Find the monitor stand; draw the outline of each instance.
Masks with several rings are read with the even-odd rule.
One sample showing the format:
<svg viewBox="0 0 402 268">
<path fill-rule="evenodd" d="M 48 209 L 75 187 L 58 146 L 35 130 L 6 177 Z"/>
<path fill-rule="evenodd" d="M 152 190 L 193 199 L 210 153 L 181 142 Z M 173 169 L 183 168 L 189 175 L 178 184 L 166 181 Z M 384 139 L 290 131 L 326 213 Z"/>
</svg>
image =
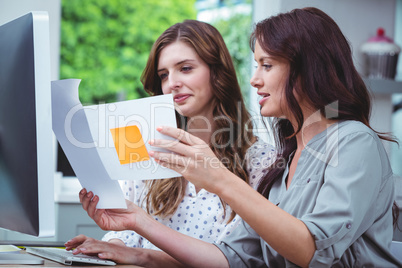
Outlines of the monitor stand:
<svg viewBox="0 0 402 268">
<path fill-rule="evenodd" d="M 44 264 L 44 260 L 38 257 L 33 256 L 27 253 L 19 252 L 15 252 L 17 253 L 0 253 L 0 265 L 5 265 L 3 264 L 10 265 L 16 264 L 19 265 L 39 265 Z"/>
</svg>

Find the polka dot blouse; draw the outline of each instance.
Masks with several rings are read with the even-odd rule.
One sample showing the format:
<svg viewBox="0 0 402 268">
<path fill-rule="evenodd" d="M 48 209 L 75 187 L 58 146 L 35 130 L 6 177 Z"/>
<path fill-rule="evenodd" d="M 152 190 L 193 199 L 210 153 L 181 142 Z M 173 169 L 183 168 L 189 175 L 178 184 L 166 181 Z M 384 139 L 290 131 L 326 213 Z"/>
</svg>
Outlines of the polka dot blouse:
<svg viewBox="0 0 402 268">
<path fill-rule="evenodd" d="M 242 219 L 237 215 L 228 223 L 232 210 L 227 204 L 226 209 L 226 214 L 220 199 L 217 195 L 202 189 L 197 193 L 194 185 L 190 182 L 187 183 L 185 195 L 178 208 L 174 214 L 164 218 L 158 216 L 154 216 L 155 220 L 181 233 L 212 243 L 217 243 L 226 236 L 230 234 L 239 224 Z M 250 186 L 256 189 L 259 181 L 263 176 L 268 167 L 272 164 L 275 156 L 275 151 L 273 147 L 259 140 L 248 149 L 246 158 L 250 182 Z M 107 241 L 111 239 L 121 239 L 128 247 L 137 247 L 151 249 L 159 249 L 144 238 L 132 231 L 122 231 L 118 232 L 109 232 L 101 239 Z M 144 181 L 124 181 L 122 187 L 126 198 L 146 210 L 145 202 L 142 202 L 145 195 L 146 188 Z"/>
</svg>

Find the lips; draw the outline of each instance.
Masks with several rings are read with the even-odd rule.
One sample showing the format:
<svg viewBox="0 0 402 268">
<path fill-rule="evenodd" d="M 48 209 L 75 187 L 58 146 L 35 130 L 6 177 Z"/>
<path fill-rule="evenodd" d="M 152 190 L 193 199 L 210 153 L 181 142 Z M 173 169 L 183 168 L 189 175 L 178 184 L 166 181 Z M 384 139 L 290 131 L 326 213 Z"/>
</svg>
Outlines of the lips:
<svg viewBox="0 0 402 268">
<path fill-rule="evenodd" d="M 258 92 L 260 93 L 256 93 L 262 97 L 262 98 L 259 102 L 260 106 L 261 105 L 270 97 L 270 94 L 261 92 Z"/>
<path fill-rule="evenodd" d="M 174 100 L 176 103 L 180 103 L 185 101 L 189 96 L 190 98 L 190 94 L 178 94 L 174 96 Z"/>
</svg>

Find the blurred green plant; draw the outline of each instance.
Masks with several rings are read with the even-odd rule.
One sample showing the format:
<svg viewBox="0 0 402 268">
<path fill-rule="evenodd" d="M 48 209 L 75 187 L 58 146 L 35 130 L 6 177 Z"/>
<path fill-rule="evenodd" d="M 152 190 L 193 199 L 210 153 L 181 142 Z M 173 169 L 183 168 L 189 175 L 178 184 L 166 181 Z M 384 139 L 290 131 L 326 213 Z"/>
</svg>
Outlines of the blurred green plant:
<svg viewBox="0 0 402 268">
<path fill-rule="evenodd" d="M 163 1 L 155 0 L 140 1 L 126 0 L 63 0 L 62 5 L 60 79 L 75 78 L 83 79 L 80 85 L 80 99 L 82 103 L 112 102 L 117 100 L 118 93 L 122 93 L 128 99 L 135 99 L 140 97 L 147 96 L 140 81 L 140 77 L 144 68 L 152 45 L 161 33 L 170 26 L 185 19 L 196 19 L 195 0 L 167 0 Z"/>
<path fill-rule="evenodd" d="M 237 76 L 242 92 L 246 105 L 249 103 L 250 78 L 251 58 L 251 52 L 249 44 L 249 40 L 252 29 L 252 14 L 244 13 L 233 13 L 229 18 L 216 20 L 210 23 L 213 25 L 219 30 L 223 37 L 230 53 L 236 70 Z"/>
</svg>

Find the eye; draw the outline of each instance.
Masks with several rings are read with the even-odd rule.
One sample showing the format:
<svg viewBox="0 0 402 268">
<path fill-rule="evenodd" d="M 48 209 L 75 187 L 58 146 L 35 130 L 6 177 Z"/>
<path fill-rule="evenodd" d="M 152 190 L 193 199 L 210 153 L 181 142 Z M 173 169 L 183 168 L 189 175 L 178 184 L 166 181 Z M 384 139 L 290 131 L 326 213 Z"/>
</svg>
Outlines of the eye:
<svg viewBox="0 0 402 268">
<path fill-rule="evenodd" d="M 168 74 L 166 73 L 160 73 L 159 76 L 162 81 L 167 78 Z"/>
<path fill-rule="evenodd" d="M 262 66 L 264 70 L 268 70 L 272 68 L 272 65 L 268 64 L 263 64 Z"/>
<path fill-rule="evenodd" d="M 184 66 L 180 69 L 184 72 L 188 72 L 192 70 L 194 68 L 191 66 Z"/>
</svg>

